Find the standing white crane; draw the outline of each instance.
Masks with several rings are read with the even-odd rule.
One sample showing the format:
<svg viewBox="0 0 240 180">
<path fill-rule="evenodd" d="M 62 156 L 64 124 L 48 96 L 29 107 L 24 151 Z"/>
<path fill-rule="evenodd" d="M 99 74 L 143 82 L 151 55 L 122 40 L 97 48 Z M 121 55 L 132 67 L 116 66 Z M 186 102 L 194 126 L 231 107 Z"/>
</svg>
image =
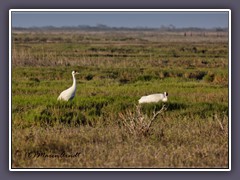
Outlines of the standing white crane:
<svg viewBox="0 0 240 180">
<path fill-rule="evenodd" d="M 143 96 L 138 100 L 139 102 L 139 104 L 146 103 L 156 103 L 160 101 L 165 102 L 167 102 L 168 98 L 168 94 L 167 92 L 163 92 L 165 93 L 153 94 L 145 96 Z"/>
<path fill-rule="evenodd" d="M 72 71 L 73 83 L 71 87 L 67 89 L 62 92 L 61 93 L 57 99 L 57 100 L 61 100 L 65 101 L 72 100 L 74 98 L 76 90 L 76 80 L 75 75 L 80 73 L 76 72 L 77 71 Z"/>
</svg>

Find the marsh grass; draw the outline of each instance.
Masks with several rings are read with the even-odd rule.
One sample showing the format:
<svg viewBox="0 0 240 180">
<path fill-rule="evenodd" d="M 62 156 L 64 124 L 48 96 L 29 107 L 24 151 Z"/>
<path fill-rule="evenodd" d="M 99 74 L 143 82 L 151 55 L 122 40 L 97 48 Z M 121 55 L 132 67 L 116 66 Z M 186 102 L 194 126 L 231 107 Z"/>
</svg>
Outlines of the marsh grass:
<svg viewBox="0 0 240 180">
<path fill-rule="evenodd" d="M 229 119 L 228 104 L 228 44 L 226 37 L 206 36 L 208 37 L 192 36 L 187 37 L 177 33 L 163 34 L 156 32 L 114 32 L 110 33 L 98 32 L 58 33 L 50 34 L 46 33 L 13 33 L 12 73 L 12 168 L 163 168 L 227 168 L 229 164 L 228 159 L 228 123 Z M 136 107 L 139 98 L 145 94 L 169 91 L 169 100 L 166 105 L 167 110 L 161 111 L 162 103 L 141 106 L 141 112 Z M 61 91 L 71 86 L 72 82 L 71 70 L 78 70 L 76 96 L 71 103 L 58 102 L 57 97 Z M 29 156 L 29 152 L 41 153 L 47 155 L 73 154 L 80 153 L 76 158 L 52 158 L 40 156 Z M 129 132 L 130 122 L 134 124 L 135 130 Z M 138 121 L 137 117 L 142 117 L 142 121 Z"/>
</svg>

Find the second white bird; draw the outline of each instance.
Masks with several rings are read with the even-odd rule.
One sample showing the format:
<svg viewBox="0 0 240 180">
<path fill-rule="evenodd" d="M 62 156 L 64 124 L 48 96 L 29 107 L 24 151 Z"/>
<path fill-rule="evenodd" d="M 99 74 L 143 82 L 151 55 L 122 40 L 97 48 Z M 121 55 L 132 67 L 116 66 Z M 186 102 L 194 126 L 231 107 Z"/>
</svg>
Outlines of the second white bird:
<svg viewBox="0 0 240 180">
<path fill-rule="evenodd" d="M 163 92 L 165 93 L 153 94 L 145 96 L 142 96 L 139 100 L 139 104 L 146 103 L 156 103 L 162 101 L 162 102 L 166 102 L 168 98 L 168 94 L 167 92 Z"/>
</svg>

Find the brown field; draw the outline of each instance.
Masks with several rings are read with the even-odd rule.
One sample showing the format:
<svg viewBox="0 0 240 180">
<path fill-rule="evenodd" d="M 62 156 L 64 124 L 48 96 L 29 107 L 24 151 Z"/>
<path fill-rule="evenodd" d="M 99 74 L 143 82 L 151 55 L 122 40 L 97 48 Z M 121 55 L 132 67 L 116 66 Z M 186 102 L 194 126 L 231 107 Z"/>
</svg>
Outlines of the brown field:
<svg viewBox="0 0 240 180">
<path fill-rule="evenodd" d="M 112 31 L 36 32 L 14 32 L 12 36 L 12 162 L 12 168 L 228 168 L 229 164 L 229 138 L 228 81 L 228 34 L 221 32 L 187 32 L 185 36 L 183 32 L 131 31 Z M 136 105 L 140 97 L 146 94 L 154 93 L 169 91 L 169 101 L 165 104 L 167 108 L 151 120 L 154 114 L 161 109 L 163 103 L 143 105 L 139 115 Z M 81 73 L 77 77 L 77 92 L 73 102 L 63 103 L 56 100 L 60 92 L 72 84 L 71 70 L 77 70 Z M 145 125 L 150 122 L 149 126 Z"/>
</svg>

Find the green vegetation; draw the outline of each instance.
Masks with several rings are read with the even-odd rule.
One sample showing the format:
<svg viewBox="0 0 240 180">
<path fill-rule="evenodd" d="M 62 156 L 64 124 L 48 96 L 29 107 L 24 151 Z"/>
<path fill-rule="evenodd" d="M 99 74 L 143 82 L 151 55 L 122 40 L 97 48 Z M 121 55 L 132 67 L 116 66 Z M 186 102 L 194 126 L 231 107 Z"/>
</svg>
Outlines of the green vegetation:
<svg viewBox="0 0 240 180">
<path fill-rule="evenodd" d="M 66 32 L 13 33 L 12 62 L 12 164 L 13 168 L 105 168 L 132 168 L 136 167 L 161 168 L 228 168 L 228 49 L 228 41 L 227 36 L 217 37 L 211 34 L 207 36 L 185 36 L 181 33 L 160 33 L 155 31 L 143 32 L 127 32 L 123 31 L 101 32 L 79 32 L 74 33 Z M 167 109 L 158 115 L 148 130 L 144 132 L 140 131 L 136 134 L 130 133 L 122 120 L 134 114 L 139 98 L 143 95 L 165 91 L 169 92 L 169 100 L 166 104 Z M 72 102 L 58 102 L 57 98 L 60 92 L 72 84 L 71 70 L 76 70 L 80 72 L 77 77 L 77 89 L 76 96 Z M 81 153 L 77 158 L 66 158 L 28 157 L 27 152 L 39 152 L 47 154 L 70 154 Z M 144 116 L 151 117 L 152 113 L 161 109 L 162 103 L 143 105 L 141 109 Z"/>
</svg>

